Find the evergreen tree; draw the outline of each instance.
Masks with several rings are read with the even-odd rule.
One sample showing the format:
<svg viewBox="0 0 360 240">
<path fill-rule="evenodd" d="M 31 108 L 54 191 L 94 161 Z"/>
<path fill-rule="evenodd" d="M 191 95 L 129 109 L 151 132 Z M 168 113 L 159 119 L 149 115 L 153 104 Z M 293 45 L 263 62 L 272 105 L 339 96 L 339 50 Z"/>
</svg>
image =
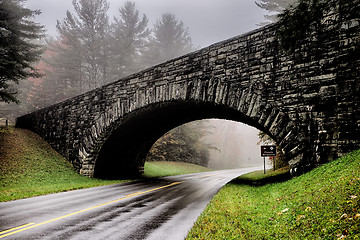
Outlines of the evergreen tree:
<svg viewBox="0 0 360 240">
<path fill-rule="evenodd" d="M 81 47 L 78 45 L 71 46 L 65 43 L 62 37 L 55 39 L 51 38 L 47 40 L 47 51 L 43 56 L 43 60 L 46 64 L 44 71 L 46 75 L 43 79 L 42 87 L 43 93 L 47 98 L 49 104 L 53 104 L 74 96 L 86 91 L 88 87 L 84 81 L 84 73 L 82 70 L 82 62 Z"/>
<path fill-rule="evenodd" d="M 12 102 L 20 103 L 16 97 L 17 89 L 12 83 L 18 84 L 20 80 L 30 77 L 39 77 L 42 75 L 31 65 L 40 59 L 42 51 L 42 47 L 40 44 L 34 43 L 34 40 L 41 38 L 44 33 L 43 27 L 32 20 L 33 17 L 40 14 L 40 11 L 35 11 L 25 8 L 22 0 L 1 0 L 0 3 L 0 83 L 0 101 L 9 103 Z"/>
<path fill-rule="evenodd" d="M 120 18 L 114 17 L 114 22 L 111 26 L 111 67 L 113 78 L 119 78 L 130 74 L 140 70 L 143 67 L 141 63 L 141 57 L 145 50 L 148 39 L 151 32 L 148 26 L 148 19 L 145 14 L 140 17 L 139 12 L 135 7 L 135 3 L 127 1 L 123 7 L 119 9 Z"/>
<path fill-rule="evenodd" d="M 153 32 L 154 36 L 151 42 L 150 48 L 147 57 L 147 61 L 148 65 L 153 65 L 185 54 L 190 52 L 194 50 L 190 36 L 187 28 L 185 28 L 183 22 L 176 19 L 175 15 L 167 13 L 169 14 L 163 14 L 161 20 L 158 20 L 154 27 Z"/>
<path fill-rule="evenodd" d="M 108 62 L 107 62 L 109 51 L 107 42 L 109 23 L 107 13 L 110 4 L 105 0 L 72 0 L 76 15 L 74 15 L 67 11 L 67 16 L 62 23 L 58 21 L 57 28 L 62 38 L 62 42 L 66 45 L 63 49 L 64 53 L 73 54 L 77 58 L 71 67 L 77 71 L 81 71 L 80 81 L 77 85 L 81 88 L 80 92 L 87 91 L 98 87 L 108 82 Z"/>
</svg>

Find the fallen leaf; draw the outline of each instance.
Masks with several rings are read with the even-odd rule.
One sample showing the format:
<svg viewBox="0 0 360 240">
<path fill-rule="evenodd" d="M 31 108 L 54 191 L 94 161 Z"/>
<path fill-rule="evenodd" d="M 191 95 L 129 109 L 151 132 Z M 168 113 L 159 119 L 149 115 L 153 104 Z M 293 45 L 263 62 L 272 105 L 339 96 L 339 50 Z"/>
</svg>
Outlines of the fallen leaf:
<svg viewBox="0 0 360 240">
<path fill-rule="evenodd" d="M 307 212 L 311 211 L 312 208 L 310 207 L 306 207 L 305 211 Z"/>
<path fill-rule="evenodd" d="M 281 211 L 283 213 L 288 211 L 290 209 L 287 208 Z"/>
<path fill-rule="evenodd" d="M 305 218 L 305 215 L 300 215 L 298 216 L 296 221 L 298 221 L 303 218 Z"/>
<path fill-rule="evenodd" d="M 360 218 L 360 214 L 358 213 L 353 217 L 356 218 Z"/>
<path fill-rule="evenodd" d="M 347 218 L 349 216 L 345 213 L 342 215 L 341 216 L 339 219 L 339 220 Z"/>
<path fill-rule="evenodd" d="M 288 211 L 288 208 L 285 209 L 278 213 L 278 215 L 282 215 L 281 214 Z"/>
</svg>

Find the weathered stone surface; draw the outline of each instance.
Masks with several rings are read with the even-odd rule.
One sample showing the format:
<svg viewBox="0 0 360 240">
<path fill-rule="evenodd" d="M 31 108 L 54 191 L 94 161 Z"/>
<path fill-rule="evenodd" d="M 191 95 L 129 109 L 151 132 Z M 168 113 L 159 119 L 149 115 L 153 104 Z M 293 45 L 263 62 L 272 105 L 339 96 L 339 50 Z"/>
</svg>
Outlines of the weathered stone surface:
<svg viewBox="0 0 360 240">
<path fill-rule="evenodd" d="M 297 170 L 313 166 L 330 160 L 360 147 L 360 77 L 359 20 L 341 22 L 341 17 L 329 16 L 323 20 L 327 27 L 322 33 L 323 42 L 319 43 L 313 40 L 293 53 L 288 53 L 281 50 L 276 37 L 277 25 L 270 25 L 243 35 L 227 40 L 129 76 L 111 84 L 30 114 L 18 118 L 16 126 L 30 129 L 39 134 L 70 161 L 81 174 L 92 177 L 117 177 L 134 174 L 143 169 L 144 157 L 155 141 L 170 129 L 188 121 L 206 118 L 221 118 L 243 122 L 255 127 L 269 134 L 282 146 L 292 168 Z"/>
</svg>

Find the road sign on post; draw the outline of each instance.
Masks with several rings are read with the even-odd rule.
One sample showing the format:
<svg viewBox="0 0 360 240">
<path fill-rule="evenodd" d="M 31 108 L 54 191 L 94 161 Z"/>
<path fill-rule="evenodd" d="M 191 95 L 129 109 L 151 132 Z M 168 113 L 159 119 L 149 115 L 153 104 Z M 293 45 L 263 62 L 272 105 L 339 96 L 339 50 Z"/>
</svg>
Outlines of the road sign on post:
<svg viewBox="0 0 360 240">
<path fill-rule="evenodd" d="M 272 157 L 276 156 L 276 146 L 274 145 L 268 145 L 266 146 L 261 146 L 261 157 Z"/>
<path fill-rule="evenodd" d="M 264 175 L 266 171 L 265 164 L 265 158 L 268 157 L 275 157 L 276 155 L 276 146 L 274 145 L 263 145 L 265 146 L 261 146 L 261 157 L 264 157 Z"/>
</svg>

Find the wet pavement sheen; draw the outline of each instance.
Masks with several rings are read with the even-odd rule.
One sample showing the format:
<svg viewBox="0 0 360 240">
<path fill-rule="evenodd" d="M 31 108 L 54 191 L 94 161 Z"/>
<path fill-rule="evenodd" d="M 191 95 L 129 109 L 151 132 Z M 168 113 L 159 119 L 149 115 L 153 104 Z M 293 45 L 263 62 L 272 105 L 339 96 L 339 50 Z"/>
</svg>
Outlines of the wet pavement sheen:
<svg viewBox="0 0 360 240">
<path fill-rule="evenodd" d="M 215 194 L 228 182 L 241 174 L 260 169 L 261 167 L 217 171 L 160 178 L 156 179 L 144 179 L 126 183 L 67 192 L 2 203 L 0 203 L 0 239 L 78 239 L 91 240 L 104 239 L 109 240 L 130 239 L 169 240 L 184 239 L 198 217 Z"/>
</svg>

